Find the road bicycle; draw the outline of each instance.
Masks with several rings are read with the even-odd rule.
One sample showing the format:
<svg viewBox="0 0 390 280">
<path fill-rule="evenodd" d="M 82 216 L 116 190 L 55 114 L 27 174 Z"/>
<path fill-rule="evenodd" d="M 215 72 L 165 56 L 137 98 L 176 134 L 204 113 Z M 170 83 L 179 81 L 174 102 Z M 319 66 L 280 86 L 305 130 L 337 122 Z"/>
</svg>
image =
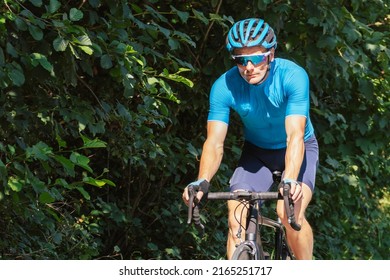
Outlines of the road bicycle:
<svg viewBox="0 0 390 280">
<path fill-rule="evenodd" d="M 296 223 L 294 212 L 294 204 L 290 196 L 291 183 L 280 184 L 281 178 L 281 172 L 276 170 L 273 174 L 273 183 L 271 189 L 276 186 L 283 189 L 283 196 L 278 190 L 271 192 L 253 192 L 247 191 L 225 192 L 210 192 L 205 196 L 209 200 L 236 200 L 241 202 L 244 206 L 238 216 L 240 217 L 239 222 L 240 226 L 236 235 L 240 240 L 242 229 L 245 229 L 245 238 L 237 245 L 232 257 L 233 260 L 255 260 L 259 259 L 288 260 L 296 259 L 287 243 L 285 229 L 279 218 L 277 220 L 267 217 L 265 217 L 261 214 L 259 201 L 275 201 L 280 199 L 284 200 L 285 208 L 289 223 L 293 229 L 299 231 L 302 227 Z M 204 233 L 205 228 L 200 220 L 199 203 L 196 198 L 196 194 L 199 189 L 191 184 L 188 188 L 189 196 L 189 205 L 194 205 L 194 207 L 189 207 L 187 224 L 189 224 L 193 221 L 200 234 Z M 262 226 L 274 230 L 274 238 L 273 251 L 271 255 L 264 251 L 261 230 Z M 235 211 L 239 208 L 238 206 Z"/>
</svg>

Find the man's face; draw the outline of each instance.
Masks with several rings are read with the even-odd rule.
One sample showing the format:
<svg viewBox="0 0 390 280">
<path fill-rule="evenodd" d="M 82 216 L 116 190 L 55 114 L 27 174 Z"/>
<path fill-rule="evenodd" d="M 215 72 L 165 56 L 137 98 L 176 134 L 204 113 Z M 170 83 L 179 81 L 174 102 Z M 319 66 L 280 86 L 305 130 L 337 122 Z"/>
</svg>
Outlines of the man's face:
<svg viewBox="0 0 390 280">
<path fill-rule="evenodd" d="M 233 57 L 237 57 L 235 59 L 240 73 L 243 78 L 250 84 L 258 84 L 264 77 L 267 73 L 268 67 L 268 61 L 273 61 L 274 57 L 274 49 L 272 48 L 269 52 L 262 47 L 257 46 L 253 47 L 246 47 L 235 50 Z M 255 57 L 249 57 L 253 55 Z"/>
</svg>

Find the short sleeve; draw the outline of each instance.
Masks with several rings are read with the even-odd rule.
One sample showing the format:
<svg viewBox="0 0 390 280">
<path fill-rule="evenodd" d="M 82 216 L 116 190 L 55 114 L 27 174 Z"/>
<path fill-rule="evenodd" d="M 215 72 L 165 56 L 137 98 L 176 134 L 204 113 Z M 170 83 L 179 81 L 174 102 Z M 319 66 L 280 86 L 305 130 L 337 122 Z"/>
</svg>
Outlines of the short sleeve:
<svg viewBox="0 0 390 280">
<path fill-rule="evenodd" d="M 288 100 L 286 111 L 286 116 L 293 115 L 300 115 L 308 117 L 310 104 L 309 85 L 309 79 L 307 74 L 305 70 L 301 67 L 297 67 L 297 68 L 290 76 L 286 81 L 286 85 L 285 89 L 287 94 Z"/>
<path fill-rule="evenodd" d="M 209 102 L 209 106 L 208 121 L 221 121 L 229 125 L 230 106 L 231 108 L 232 98 L 231 92 L 228 88 L 226 84 L 226 75 L 222 75 L 213 85 L 210 92 Z"/>
</svg>

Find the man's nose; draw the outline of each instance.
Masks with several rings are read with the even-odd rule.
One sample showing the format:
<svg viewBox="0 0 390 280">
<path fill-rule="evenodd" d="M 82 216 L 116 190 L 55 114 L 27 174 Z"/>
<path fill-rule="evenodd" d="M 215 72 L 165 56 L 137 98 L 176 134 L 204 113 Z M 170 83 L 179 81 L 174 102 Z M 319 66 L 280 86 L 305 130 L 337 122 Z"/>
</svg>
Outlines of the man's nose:
<svg viewBox="0 0 390 280">
<path fill-rule="evenodd" d="M 246 68 L 246 70 L 253 70 L 255 66 L 254 65 L 252 62 L 253 61 L 248 61 L 247 65 L 245 66 Z"/>
</svg>

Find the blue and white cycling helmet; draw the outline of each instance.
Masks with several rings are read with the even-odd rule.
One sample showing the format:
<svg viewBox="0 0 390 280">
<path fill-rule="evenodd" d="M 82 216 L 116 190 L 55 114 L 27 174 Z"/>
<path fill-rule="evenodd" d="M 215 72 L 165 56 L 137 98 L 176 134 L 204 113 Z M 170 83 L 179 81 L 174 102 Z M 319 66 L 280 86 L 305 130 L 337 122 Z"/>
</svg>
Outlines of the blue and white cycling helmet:
<svg viewBox="0 0 390 280">
<path fill-rule="evenodd" d="M 276 49 L 277 46 L 276 37 L 273 30 L 263 19 L 253 18 L 249 18 L 236 22 L 231 28 L 228 33 L 226 43 L 226 47 L 229 52 L 233 52 L 233 50 L 237 48 L 257 46 L 261 46 L 268 50 L 273 47 Z"/>
</svg>

